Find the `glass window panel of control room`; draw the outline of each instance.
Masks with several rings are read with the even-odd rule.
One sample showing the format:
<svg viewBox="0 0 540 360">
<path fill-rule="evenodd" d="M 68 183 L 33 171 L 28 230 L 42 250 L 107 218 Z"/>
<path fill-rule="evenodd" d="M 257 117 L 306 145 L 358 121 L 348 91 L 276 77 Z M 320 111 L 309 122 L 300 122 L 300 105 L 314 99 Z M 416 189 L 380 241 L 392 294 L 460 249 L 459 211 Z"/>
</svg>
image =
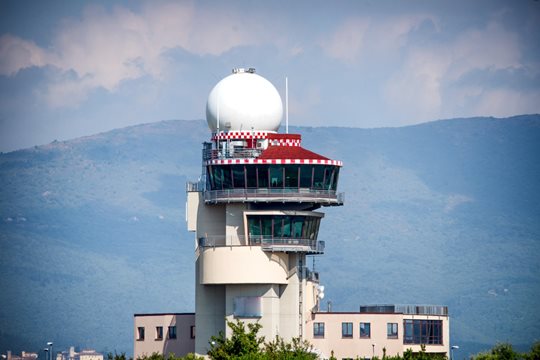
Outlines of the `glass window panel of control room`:
<svg viewBox="0 0 540 360">
<path fill-rule="evenodd" d="M 246 169 L 247 187 L 250 188 L 256 188 L 257 186 L 257 167 L 254 165 L 246 165 Z"/>
<path fill-rule="evenodd" d="M 301 165 L 300 168 L 300 187 L 303 188 L 311 188 L 312 186 L 312 180 L 313 166 L 309 165 Z"/>
<path fill-rule="evenodd" d="M 324 166 L 318 165 L 319 166 L 314 166 L 314 173 L 313 188 L 316 189 L 323 189 L 324 173 Z"/>
<path fill-rule="evenodd" d="M 269 169 L 270 177 L 270 184 L 272 188 L 282 188 L 283 186 L 283 167 L 275 165 L 271 165 Z"/>
<path fill-rule="evenodd" d="M 268 180 L 269 176 L 268 165 L 257 165 L 258 181 L 258 188 L 268 188 Z"/>
<path fill-rule="evenodd" d="M 230 168 L 232 169 L 233 178 L 233 182 L 234 188 L 245 188 L 245 179 L 244 166 L 242 165 L 234 165 Z"/>
<path fill-rule="evenodd" d="M 298 186 L 298 173 L 299 165 L 285 165 L 285 187 L 290 188 L 297 188 Z"/>
</svg>

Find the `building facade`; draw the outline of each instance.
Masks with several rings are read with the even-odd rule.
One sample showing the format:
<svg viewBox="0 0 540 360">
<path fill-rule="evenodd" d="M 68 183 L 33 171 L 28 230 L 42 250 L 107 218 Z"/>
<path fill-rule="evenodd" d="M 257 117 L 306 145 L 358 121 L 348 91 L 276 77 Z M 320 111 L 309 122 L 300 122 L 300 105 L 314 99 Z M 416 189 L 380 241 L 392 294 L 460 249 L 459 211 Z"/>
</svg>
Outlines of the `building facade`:
<svg viewBox="0 0 540 360">
<path fill-rule="evenodd" d="M 172 353 L 179 357 L 195 351 L 195 313 L 157 313 L 155 314 L 134 314 L 134 359 L 140 358 L 144 356 L 149 356 L 155 353 L 163 354 L 167 355 Z"/>
</svg>

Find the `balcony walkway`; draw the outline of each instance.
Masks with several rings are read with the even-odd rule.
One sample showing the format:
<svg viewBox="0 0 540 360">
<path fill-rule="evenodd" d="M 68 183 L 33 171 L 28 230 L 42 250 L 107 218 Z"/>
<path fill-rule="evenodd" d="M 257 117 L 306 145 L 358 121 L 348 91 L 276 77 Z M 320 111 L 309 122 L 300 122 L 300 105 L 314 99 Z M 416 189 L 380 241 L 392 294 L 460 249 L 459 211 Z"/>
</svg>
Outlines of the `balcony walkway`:
<svg viewBox="0 0 540 360">
<path fill-rule="evenodd" d="M 205 248 L 215 247 L 254 246 L 260 246 L 263 251 L 274 252 L 298 252 L 312 254 L 312 255 L 324 253 L 325 245 L 324 241 L 300 238 L 267 238 L 256 236 L 251 237 L 247 243 L 244 236 L 231 237 L 219 236 L 209 236 L 207 237 L 202 237 L 198 239 L 198 246 Z"/>
</svg>

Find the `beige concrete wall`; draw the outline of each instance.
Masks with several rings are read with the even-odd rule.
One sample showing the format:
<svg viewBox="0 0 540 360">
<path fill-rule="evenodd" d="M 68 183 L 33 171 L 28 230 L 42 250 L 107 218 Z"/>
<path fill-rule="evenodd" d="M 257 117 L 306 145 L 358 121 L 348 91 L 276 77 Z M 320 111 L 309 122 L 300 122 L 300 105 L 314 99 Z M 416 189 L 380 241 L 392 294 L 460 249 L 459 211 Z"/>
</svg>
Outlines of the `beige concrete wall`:
<svg viewBox="0 0 540 360">
<path fill-rule="evenodd" d="M 234 301 L 235 297 L 244 297 L 248 296 L 261 297 L 262 307 L 262 315 L 260 318 L 254 317 L 239 317 L 239 319 L 246 324 L 251 323 L 258 323 L 263 326 L 258 335 L 265 336 L 266 339 L 271 340 L 280 332 L 279 316 L 280 312 L 279 285 L 265 284 L 261 285 L 226 285 L 226 317 L 228 321 L 236 321 L 236 317 L 233 315 Z M 231 330 L 228 327 L 225 334 L 230 337 L 232 334 Z"/>
<path fill-rule="evenodd" d="M 285 284 L 287 283 L 287 274 L 288 258 L 286 254 L 282 253 L 273 253 L 265 252 L 258 246 L 229 246 L 225 247 L 203 248 L 199 255 L 201 282 L 203 284 Z"/>
<path fill-rule="evenodd" d="M 204 205 L 204 200 L 202 199 L 203 193 L 197 193 L 199 197 L 199 205 L 197 209 L 196 222 L 197 222 L 196 233 L 197 238 L 208 236 L 221 236 L 225 235 L 226 216 L 225 211 L 226 205 L 216 205 L 208 206 Z"/>
<path fill-rule="evenodd" d="M 247 245 L 247 242 L 244 231 L 244 217 L 243 213 L 246 208 L 246 204 L 227 204 L 225 211 L 225 233 L 227 240 L 232 245 Z M 241 242 L 240 237 L 242 240 Z"/>
<path fill-rule="evenodd" d="M 187 192 L 186 209 L 186 213 L 187 231 L 197 231 L 197 216 L 199 204 L 202 199 L 202 193 L 198 192 Z"/>
<path fill-rule="evenodd" d="M 337 359 L 348 358 L 370 358 L 374 355 L 381 358 L 383 354 L 383 348 L 386 348 L 386 354 L 390 356 L 404 353 L 409 347 L 415 352 L 420 351 L 420 345 L 403 344 L 403 320 L 413 318 L 411 315 L 395 314 L 339 313 L 330 313 L 320 312 L 313 315 L 308 323 L 307 330 L 307 337 L 314 347 L 322 353 L 323 357 L 329 357 L 333 349 L 334 355 Z M 449 354 L 449 339 L 448 334 L 449 326 L 448 317 L 438 316 L 424 316 L 414 316 L 415 319 L 422 319 L 443 320 L 443 345 L 426 345 L 426 352 L 443 353 Z M 313 325 L 316 321 L 325 323 L 325 338 L 314 338 L 313 333 Z M 387 323 L 398 323 L 398 336 L 395 340 L 387 338 Z M 349 338 L 342 338 L 342 322 L 353 322 L 353 336 Z M 371 326 L 371 338 L 360 338 L 360 322 L 369 322 Z"/>
<path fill-rule="evenodd" d="M 191 339 L 191 326 L 195 325 L 195 314 L 157 314 L 155 315 L 134 316 L 134 359 L 154 353 L 158 353 L 166 355 L 173 353 L 177 356 L 183 356 L 195 350 L 195 339 Z M 177 339 L 167 339 L 167 331 L 169 326 L 176 326 Z M 141 340 L 137 339 L 137 328 L 141 326 L 145 328 L 145 339 Z M 157 326 L 163 326 L 163 339 L 159 340 L 155 339 L 156 329 Z"/>
<path fill-rule="evenodd" d="M 209 343 L 211 336 L 216 336 L 221 331 L 225 332 L 225 286 L 221 285 L 204 285 L 200 283 L 199 264 L 200 258 L 196 260 L 195 280 L 195 290 L 196 314 L 195 319 L 196 329 L 195 352 L 200 355 L 205 355 L 209 349 Z"/>
<path fill-rule="evenodd" d="M 288 270 L 289 276 L 287 285 L 280 286 L 281 311 L 280 312 L 280 333 L 279 335 L 285 339 L 289 339 L 299 336 L 299 289 L 300 284 L 297 269 L 297 254 L 288 254 L 289 260 L 289 265 Z"/>
</svg>

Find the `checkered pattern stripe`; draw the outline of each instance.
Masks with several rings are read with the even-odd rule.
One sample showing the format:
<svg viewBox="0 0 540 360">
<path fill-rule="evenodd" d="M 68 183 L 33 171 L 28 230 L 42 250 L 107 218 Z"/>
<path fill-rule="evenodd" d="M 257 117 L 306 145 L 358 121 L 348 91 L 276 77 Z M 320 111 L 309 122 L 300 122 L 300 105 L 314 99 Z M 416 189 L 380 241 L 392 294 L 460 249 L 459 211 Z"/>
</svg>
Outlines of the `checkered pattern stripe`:
<svg viewBox="0 0 540 360">
<path fill-rule="evenodd" d="M 266 139 L 268 135 L 268 132 L 260 131 L 253 131 L 255 132 L 247 131 L 232 131 L 230 132 L 222 132 L 213 134 L 211 140 L 215 141 L 216 140 L 227 140 L 232 139 L 230 140 L 245 139 Z"/>
<path fill-rule="evenodd" d="M 342 161 L 334 160 L 310 159 L 249 159 L 232 159 L 214 160 L 210 160 L 206 161 L 206 165 L 225 165 L 248 164 L 303 164 L 326 165 L 343 166 Z"/>
<path fill-rule="evenodd" d="M 301 144 L 301 140 L 297 139 L 273 139 L 275 140 L 270 140 L 271 145 L 276 146 L 294 146 L 299 147 Z"/>
</svg>

